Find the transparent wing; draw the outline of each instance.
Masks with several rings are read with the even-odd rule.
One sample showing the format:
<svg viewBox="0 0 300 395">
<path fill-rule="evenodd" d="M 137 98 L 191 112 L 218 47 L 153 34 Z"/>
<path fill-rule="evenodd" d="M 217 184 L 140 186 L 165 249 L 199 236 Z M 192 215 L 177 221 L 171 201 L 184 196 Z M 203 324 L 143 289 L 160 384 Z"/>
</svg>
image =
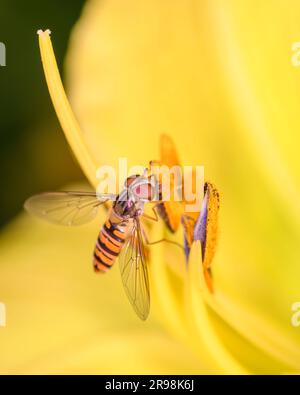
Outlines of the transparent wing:
<svg viewBox="0 0 300 395">
<path fill-rule="evenodd" d="M 99 206 L 112 198 L 112 195 L 107 194 L 99 195 L 93 192 L 47 192 L 41 194 L 35 195 L 26 200 L 24 207 L 30 213 L 49 222 L 61 225 L 70 226 L 80 225 L 91 221 L 97 214 Z"/>
<path fill-rule="evenodd" d="M 127 239 L 119 257 L 119 264 L 123 283 L 125 291 L 135 311 L 140 318 L 145 321 L 148 316 L 150 307 L 150 300 L 149 283 L 147 267 L 147 263 L 144 246 L 141 229 L 141 226 L 138 220 L 136 220 L 130 237 Z"/>
</svg>

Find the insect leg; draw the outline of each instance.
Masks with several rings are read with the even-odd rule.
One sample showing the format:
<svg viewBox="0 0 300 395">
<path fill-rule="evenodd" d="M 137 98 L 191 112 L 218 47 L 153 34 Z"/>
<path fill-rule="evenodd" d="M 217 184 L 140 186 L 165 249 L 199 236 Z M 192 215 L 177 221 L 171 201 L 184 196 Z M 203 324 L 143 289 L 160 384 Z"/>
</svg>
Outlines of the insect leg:
<svg viewBox="0 0 300 395">
<path fill-rule="evenodd" d="M 164 238 L 154 241 L 150 242 L 146 232 L 144 228 L 142 226 L 141 228 L 143 235 L 145 241 L 147 245 L 154 245 L 162 242 L 166 242 L 178 246 L 176 247 L 180 247 L 183 251 L 184 249 L 184 247 L 179 243 L 175 241 Z"/>
</svg>

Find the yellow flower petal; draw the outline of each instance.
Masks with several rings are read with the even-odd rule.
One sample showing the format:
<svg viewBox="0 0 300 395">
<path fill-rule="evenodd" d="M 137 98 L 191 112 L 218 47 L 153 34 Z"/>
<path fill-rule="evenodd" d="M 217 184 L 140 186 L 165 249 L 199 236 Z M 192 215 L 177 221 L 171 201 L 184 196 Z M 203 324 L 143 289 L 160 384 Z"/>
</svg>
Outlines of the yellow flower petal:
<svg viewBox="0 0 300 395">
<path fill-rule="evenodd" d="M 0 329 L 0 346 L 1 350 L 0 369 L 1 373 L 24 373 L 113 374 L 153 374 L 200 373 L 206 366 L 196 355 L 177 340 L 171 338 L 162 329 L 155 317 L 155 311 L 146 324 L 138 320 L 127 300 L 123 289 L 117 264 L 108 275 L 96 275 L 93 270 L 91 257 L 99 226 L 105 218 L 101 214 L 96 222 L 78 228 L 67 228 L 50 225 L 22 214 L 5 229 L 0 238 L 0 278 L 1 302 L 5 303 L 7 311 L 7 326 Z"/>
</svg>

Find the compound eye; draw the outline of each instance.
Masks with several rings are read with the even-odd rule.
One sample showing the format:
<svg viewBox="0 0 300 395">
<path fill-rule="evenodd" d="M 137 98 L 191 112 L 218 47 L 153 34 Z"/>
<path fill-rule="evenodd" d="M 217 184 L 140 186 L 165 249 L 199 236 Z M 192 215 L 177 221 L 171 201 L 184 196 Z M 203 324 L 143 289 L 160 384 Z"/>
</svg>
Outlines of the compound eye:
<svg viewBox="0 0 300 395">
<path fill-rule="evenodd" d="M 152 197 L 152 187 L 149 183 L 137 186 L 134 190 L 134 194 L 140 199 L 151 201 Z"/>
</svg>

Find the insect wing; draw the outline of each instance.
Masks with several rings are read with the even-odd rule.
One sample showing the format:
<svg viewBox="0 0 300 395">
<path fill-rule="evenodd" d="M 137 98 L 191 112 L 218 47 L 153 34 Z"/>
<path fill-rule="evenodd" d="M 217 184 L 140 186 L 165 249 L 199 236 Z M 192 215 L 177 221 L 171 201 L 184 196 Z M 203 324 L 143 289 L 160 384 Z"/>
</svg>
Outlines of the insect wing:
<svg viewBox="0 0 300 395">
<path fill-rule="evenodd" d="M 134 226 L 131 234 L 126 241 L 119 257 L 119 263 L 123 285 L 128 298 L 137 314 L 143 321 L 148 317 L 150 306 L 150 300 L 149 283 L 147 267 L 147 263 L 142 234 L 141 230 L 141 226 L 138 220 L 135 220 Z"/>
<path fill-rule="evenodd" d="M 99 206 L 107 201 L 111 198 L 111 195 L 97 195 L 93 192 L 47 192 L 32 196 L 25 201 L 24 208 L 30 213 L 49 222 L 56 224 L 68 226 L 74 226 L 84 224 L 94 219 L 97 214 Z"/>
</svg>

